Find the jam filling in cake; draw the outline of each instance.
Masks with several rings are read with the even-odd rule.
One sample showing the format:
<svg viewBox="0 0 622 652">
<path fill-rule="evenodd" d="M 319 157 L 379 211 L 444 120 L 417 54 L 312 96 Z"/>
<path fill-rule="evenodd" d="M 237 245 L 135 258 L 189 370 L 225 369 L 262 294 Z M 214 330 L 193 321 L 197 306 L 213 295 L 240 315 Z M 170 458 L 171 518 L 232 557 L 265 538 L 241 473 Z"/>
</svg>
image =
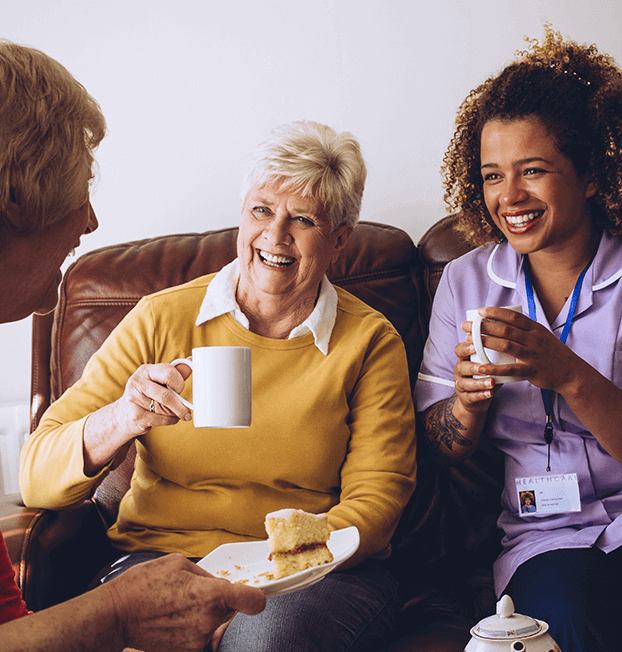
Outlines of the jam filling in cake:
<svg viewBox="0 0 622 652">
<path fill-rule="evenodd" d="M 270 558 L 275 564 L 275 579 L 280 579 L 311 567 L 333 562 L 333 556 L 326 544 L 330 534 L 326 514 L 317 515 L 294 509 L 284 509 L 266 515 L 265 526 L 271 551 Z"/>
</svg>

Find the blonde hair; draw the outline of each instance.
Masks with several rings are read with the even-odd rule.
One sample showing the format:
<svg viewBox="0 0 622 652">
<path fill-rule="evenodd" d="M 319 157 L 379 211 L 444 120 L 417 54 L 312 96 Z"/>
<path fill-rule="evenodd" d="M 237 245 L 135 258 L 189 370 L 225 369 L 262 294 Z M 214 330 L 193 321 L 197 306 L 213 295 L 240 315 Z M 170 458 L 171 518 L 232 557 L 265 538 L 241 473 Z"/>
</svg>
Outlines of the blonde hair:
<svg viewBox="0 0 622 652">
<path fill-rule="evenodd" d="M 339 134 L 329 127 L 312 121 L 297 121 L 277 127 L 272 131 L 268 138 L 258 145 L 249 161 L 247 171 L 242 187 L 243 202 L 253 184 L 264 185 L 273 181 L 281 182 L 281 188 L 295 191 L 319 203 L 329 218 L 333 230 L 344 224 L 354 227 L 359 217 L 367 171 L 358 141 L 347 131 Z"/>
<path fill-rule="evenodd" d="M 528 118 L 539 120 L 552 136 L 560 152 L 569 159 L 580 177 L 588 176 L 597 186 L 597 193 L 589 199 L 594 226 L 613 234 L 620 234 L 622 230 L 622 73 L 612 58 L 598 52 L 596 46 L 580 45 L 571 40 L 565 40 L 546 23 L 543 42 L 526 39 L 529 50 L 517 53 L 517 60 L 473 90 L 458 109 L 455 132 L 445 155 L 442 169 L 445 191 L 445 200 L 450 210 L 459 214 L 457 228 L 471 244 L 478 245 L 503 239 L 503 235 L 493 222 L 485 205 L 481 173 L 480 148 L 482 129 L 487 122 L 497 120 L 509 122 Z"/>
<path fill-rule="evenodd" d="M 93 177 L 93 152 L 105 135 L 106 123 L 99 106 L 82 85 L 59 63 L 39 50 L 0 40 L 0 228 L 16 234 L 27 234 L 61 220 L 86 200 L 90 181 Z"/>
</svg>

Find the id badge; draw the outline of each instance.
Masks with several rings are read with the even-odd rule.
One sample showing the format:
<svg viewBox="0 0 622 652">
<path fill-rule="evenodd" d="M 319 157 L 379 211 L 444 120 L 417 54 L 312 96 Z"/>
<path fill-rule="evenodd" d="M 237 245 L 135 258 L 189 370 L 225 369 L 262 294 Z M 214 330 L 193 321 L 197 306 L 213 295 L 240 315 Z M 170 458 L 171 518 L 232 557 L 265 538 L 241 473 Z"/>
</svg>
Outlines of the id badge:
<svg viewBox="0 0 622 652">
<path fill-rule="evenodd" d="M 544 476 L 522 477 L 515 478 L 515 482 L 519 508 L 520 517 L 541 516 L 581 511 L 580 495 L 577 474 L 572 472 L 564 474 L 549 474 Z"/>
</svg>

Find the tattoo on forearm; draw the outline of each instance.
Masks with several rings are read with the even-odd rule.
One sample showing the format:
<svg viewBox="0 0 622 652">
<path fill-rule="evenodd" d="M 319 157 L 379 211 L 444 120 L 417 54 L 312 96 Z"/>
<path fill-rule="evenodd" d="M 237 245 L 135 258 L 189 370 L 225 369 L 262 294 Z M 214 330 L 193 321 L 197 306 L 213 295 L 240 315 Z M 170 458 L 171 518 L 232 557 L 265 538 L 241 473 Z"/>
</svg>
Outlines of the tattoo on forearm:
<svg viewBox="0 0 622 652">
<path fill-rule="evenodd" d="M 453 415 L 453 407 L 457 399 L 456 395 L 445 401 L 441 401 L 430 408 L 425 415 L 425 422 L 429 443 L 432 449 L 437 450 L 440 446 L 442 442 L 449 450 L 453 450 L 453 445 L 456 444 L 460 446 L 472 446 L 473 442 L 462 436 L 461 431 L 466 430 L 465 426 Z"/>
</svg>

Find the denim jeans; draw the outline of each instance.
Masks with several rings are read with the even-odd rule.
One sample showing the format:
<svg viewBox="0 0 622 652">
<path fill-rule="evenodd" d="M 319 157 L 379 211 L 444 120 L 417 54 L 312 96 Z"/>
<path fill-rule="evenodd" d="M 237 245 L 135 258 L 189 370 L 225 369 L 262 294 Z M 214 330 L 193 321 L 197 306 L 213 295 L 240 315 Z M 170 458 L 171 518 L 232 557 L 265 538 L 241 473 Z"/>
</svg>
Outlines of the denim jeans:
<svg viewBox="0 0 622 652">
<path fill-rule="evenodd" d="M 514 574 L 504 593 L 512 597 L 516 612 L 546 621 L 549 625 L 549 633 L 564 652 L 608 652 L 621 649 L 619 621 L 622 615 L 622 547 L 607 554 L 596 548 L 554 550 L 541 554 L 521 564 Z"/>
<path fill-rule="evenodd" d="M 227 629 L 220 643 L 219 652 L 368 652 L 378 650 L 390 637 L 394 629 L 400 606 L 397 581 L 379 562 L 368 560 L 351 569 L 329 573 L 323 580 L 303 590 L 267 599 L 267 607 L 260 615 L 252 616 L 238 613 Z M 158 552 L 129 553 L 107 566 L 91 583 L 91 588 L 112 579 L 132 566 L 163 555 Z"/>
</svg>

